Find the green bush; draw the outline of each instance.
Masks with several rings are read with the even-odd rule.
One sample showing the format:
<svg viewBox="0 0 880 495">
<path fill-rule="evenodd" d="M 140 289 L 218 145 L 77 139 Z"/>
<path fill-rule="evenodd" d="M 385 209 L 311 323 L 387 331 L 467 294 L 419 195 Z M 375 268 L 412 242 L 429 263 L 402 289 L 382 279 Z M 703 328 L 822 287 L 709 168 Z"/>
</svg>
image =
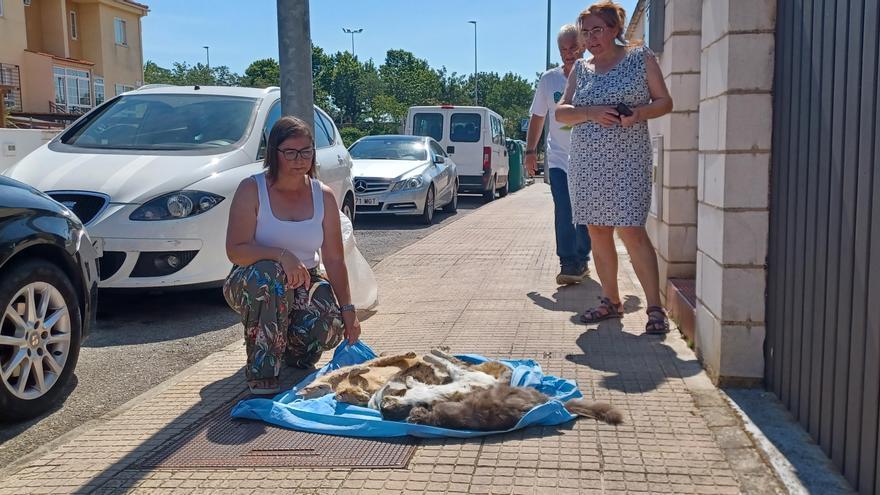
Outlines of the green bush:
<svg viewBox="0 0 880 495">
<path fill-rule="evenodd" d="M 346 127 L 339 130 L 345 146 L 348 147 L 356 141 L 362 137 L 368 134 L 354 127 Z"/>
</svg>

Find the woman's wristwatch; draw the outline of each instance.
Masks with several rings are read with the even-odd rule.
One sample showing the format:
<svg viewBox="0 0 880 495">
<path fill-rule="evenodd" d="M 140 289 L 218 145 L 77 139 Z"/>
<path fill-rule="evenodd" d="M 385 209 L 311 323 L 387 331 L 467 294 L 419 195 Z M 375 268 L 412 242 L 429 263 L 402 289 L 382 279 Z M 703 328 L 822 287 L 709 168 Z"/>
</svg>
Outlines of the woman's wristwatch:
<svg viewBox="0 0 880 495">
<path fill-rule="evenodd" d="M 347 304 L 340 307 L 340 313 L 348 311 L 352 312 L 356 312 L 356 307 L 352 304 Z"/>
<path fill-rule="evenodd" d="M 537 150 L 535 149 L 528 149 L 525 151 L 525 155 L 530 155 L 537 154 Z"/>
</svg>

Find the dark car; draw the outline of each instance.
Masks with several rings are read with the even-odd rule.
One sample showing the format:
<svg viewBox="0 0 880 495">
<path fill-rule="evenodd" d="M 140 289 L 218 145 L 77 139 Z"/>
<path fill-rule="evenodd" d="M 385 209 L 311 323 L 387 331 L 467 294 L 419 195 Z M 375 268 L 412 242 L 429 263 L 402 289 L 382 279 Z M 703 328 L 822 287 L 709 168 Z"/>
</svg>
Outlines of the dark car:
<svg viewBox="0 0 880 495">
<path fill-rule="evenodd" d="M 6 177 L 0 177 L 0 420 L 19 420 L 39 415 L 51 407 L 59 398 L 76 365 L 82 340 L 95 320 L 98 274 L 98 253 L 81 222 L 69 209 L 36 189 Z"/>
</svg>

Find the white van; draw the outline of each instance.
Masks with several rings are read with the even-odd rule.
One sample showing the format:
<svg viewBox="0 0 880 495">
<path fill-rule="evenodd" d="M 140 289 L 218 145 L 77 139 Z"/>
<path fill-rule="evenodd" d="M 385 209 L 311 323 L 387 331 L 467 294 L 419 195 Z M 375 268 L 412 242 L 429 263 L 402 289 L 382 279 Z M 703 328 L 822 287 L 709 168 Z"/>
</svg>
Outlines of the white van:
<svg viewBox="0 0 880 495">
<path fill-rule="evenodd" d="M 459 192 L 481 193 L 488 202 L 494 200 L 497 192 L 499 196 L 504 197 L 508 191 L 509 166 L 502 117 L 486 107 L 442 105 L 443 106 L 414 106 L 409 108 L 404 133 L 411 135 L 428 136 L 439 142 L 456 164 L 460 181 Z"/>
</svg>

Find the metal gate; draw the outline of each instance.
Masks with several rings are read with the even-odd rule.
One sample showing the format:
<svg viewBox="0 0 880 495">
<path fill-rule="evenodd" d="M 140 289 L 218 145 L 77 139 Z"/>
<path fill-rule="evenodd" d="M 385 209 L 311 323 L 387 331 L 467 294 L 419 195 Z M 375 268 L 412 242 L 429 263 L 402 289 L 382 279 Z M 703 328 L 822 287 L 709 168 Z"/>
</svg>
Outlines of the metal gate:
<svg viewBox="0 0 880 495">
<path fill-rule="evenodd" d="M 880 163 L 880 128 L 878 124 L 878 33 L 880 26 L 877 0 L 778 0 L 774 89 L 774 119 L 767 307 L 766 382 L 860 493 L 880 493 L 880 473 L 878 469 L 878 403 L 880 399 Z"/>
</svg>

